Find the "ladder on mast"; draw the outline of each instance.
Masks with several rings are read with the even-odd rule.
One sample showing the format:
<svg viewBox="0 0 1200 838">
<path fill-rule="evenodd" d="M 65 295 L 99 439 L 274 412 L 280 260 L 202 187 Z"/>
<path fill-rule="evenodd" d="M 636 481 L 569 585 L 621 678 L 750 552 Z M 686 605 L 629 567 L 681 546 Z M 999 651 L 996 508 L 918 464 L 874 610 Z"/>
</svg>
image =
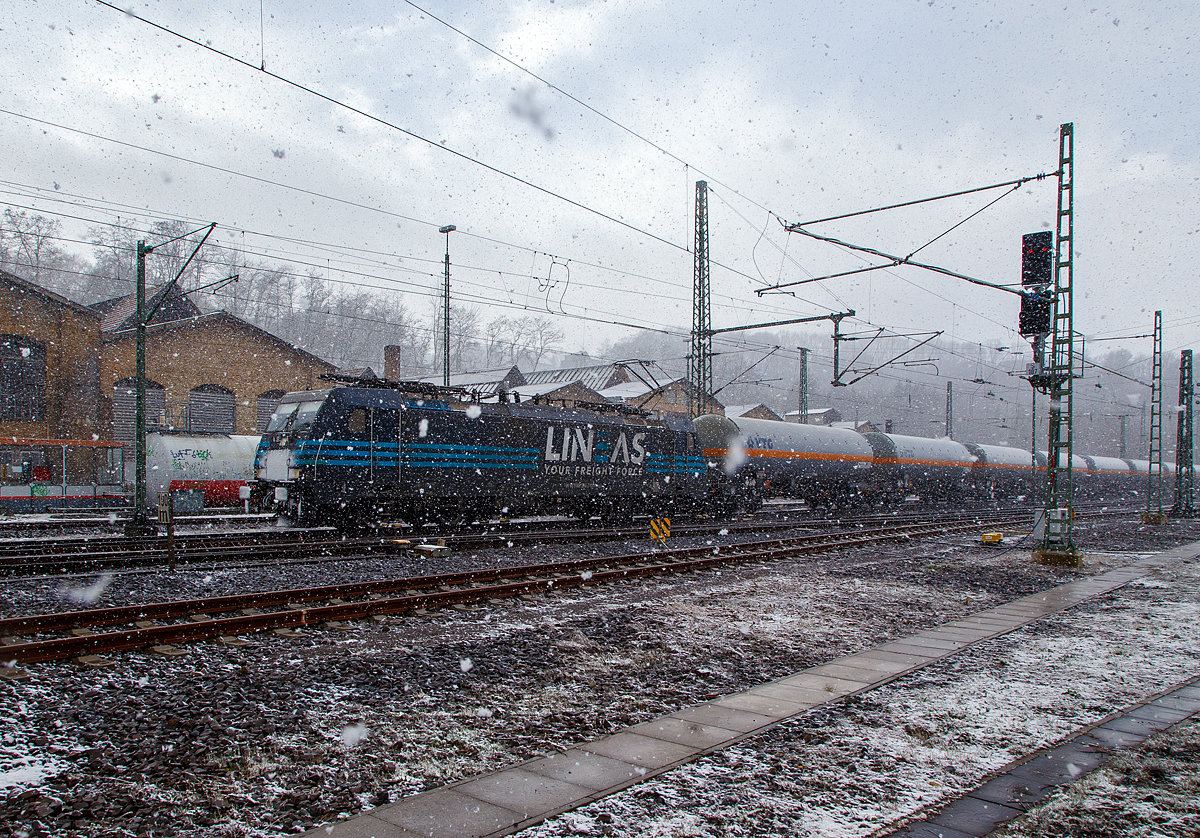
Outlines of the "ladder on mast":
<svg viewBox="0 0 1200 838">
<path fill-rule="evenodd" d="M 1151 409 L 1149 433 L 1149 454 L 1147 504 L 1143 522 L 1157 524 L 1163 522 L 1162 497 L 1162 311 L 1156 311 L 1154 323 Z"/>
<path fill-rule="evenodd" d="M 1170 513 L 1171 517 L 1189 518 L 1195 516 L 1194 501 L 1195 476 L 1194 472 L 1193 419 L 1194 386 L 1193 375 L 1193 350 L 1188 349 L 1181 352 L 1180 367 L 1179 405 L 1176 457 L 1176 471 L 1175 502 Z"/>
</svg>

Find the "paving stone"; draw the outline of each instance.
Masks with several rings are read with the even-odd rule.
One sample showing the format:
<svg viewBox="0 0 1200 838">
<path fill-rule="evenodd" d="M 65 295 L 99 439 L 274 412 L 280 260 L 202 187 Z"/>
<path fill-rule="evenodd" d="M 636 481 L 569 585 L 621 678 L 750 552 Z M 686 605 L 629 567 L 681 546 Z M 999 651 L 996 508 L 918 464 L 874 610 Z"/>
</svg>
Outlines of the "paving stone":
<svg viewBox="0 0 1200 838">
<path fill-rule="evenodd" d="M 809 709 L 811 705 L 801 704 L 764 694 L 758 694 L 755 690 L 724 697 L 713 702 L 718 705 L 770 716 L 777 720 L 791 716 Z"/>
<path fill-rule="evenodd" d="M 373 816 L 370 812 L 341 822 L 316 828 L 303 833 L 302 838 L 423 838 L 422 834 L 410 831 L 399 826 Z"/>
<path fill-rule="evenodd" d="M 980 628 L 942 626 L 935 629 L 928 630 L 913 636 L 916 637 L 928 637 L 934 639 L 942 639 L 957 643 L 968 643 L 975 642 L 982 638 L 990 636 L 993 632 Z"/>
<path fill-rule="evenodd" d="M 895 642 L 908 646 L 926 649 L 941 655 L 961 649 L 963 644 L 953 640 L 940 638 L 931 634 L 917 634 Z M 882 648 L 888 648 L 893 644 L 888 644 Z"/>
<path fill-rule="evenodd" d="M 960 619 L 947 624 L 949 626 L 959 626 L 967 628 L 977 628 L 981 630 L 990 630 L 994 632 L 1005 631 L 1011 628 L 1012 621 L 982 614 Z"/>
<path fill-rule="evenodd" d="M 594 790 L 519 768 L 513 768 L 453 786 L 454 791 L 520 814 L 522 819 L 559 811 L 591 796 Z"/>
<path fill-rule="evenodd" d="M 1100 751 L 1126 749 L 1136 746 L 1147 737 L 1141 734 L 1134 734 L 1117 730 L 1100 727 L 1093 729 L 1088 733 L 1081 736 L 1074 740 L 1076 744 L 1101 750 Z"/>
<path fill-rule="evenodd" d="M 410 797 L 374 810 L 372 817 L 430 838 L 477 838 L 518 823 L 523 819 L 519 814 L 451 789 L 439 789 Z"/>
<path fill-rule="evenodd" d="M 1088 747 L 1077 739 L 1069 744 L 1040 755 L 1009 772 L 1010 776 L 1051 784 L 1064 784 L 1072 781 L 1109 761 L 1109 755 Z"/>
<path fill-rule="evenodd" d="M 1120 731 L 1137 735 L 1145 738 L 1154 733 L 1169 727 L 1171 723 L 1149 720 L 1130 715 L 1117 718 L 1104 723 L 1101 727 L 1106 729 Z"/>
<path fill-rule="evenodd" d="M 924 658 L 925 664 L 941 659 L 949 654 L 948 650 L 932 649 L 926 645 L 910 644 L 904 641 L 894 641 L 878 648 L 881 650 Z"/>
<path fill-rule="evenodd" d="M 1185 710 L 1175 708 L 1171 708 L 1161 704 L 1149 703 L 1129 713 L 1127 717 L 1140 719 L 1155 724 L 1162 723 L 1164 728 L 1171 726 L 1188 717 L 1191 713 Z"/>
<path fill-rule="evenodd" d="M 863 680 L 870 678 L 873 683 L 889 678 L 913 668 L 913 664 L 864 654 L 859 654 L 842 660 L 832 665 L 856 674 L 850 676 L 851 680 Z M 837 675 L 836 670 L 830 673 Z"/>
<path fill-rule="evenodd" d="M 774 682 L 753 688 L 749 692 L 755 695 L 778 699 L 806 708 L 810 708 L 834 699 L 839 695 L 820 689 L 814 689 L 786 686 L 778 682 Z"/>
<path fill-rule="evenodd" d="M 595 791 L 607 790 L 618 787 L 645 776 L 647 772 L 646 768 L 579 749 L 571 749 L 565 752 L 521 765 L 521 769 Z"/>
<path fill-rule="evenodd" d="M 671 742 L 627 732 L 620 732 L 611 736 L 588 743 L 584 747 L 589 753 L 596 753 L 617 760 L 651 769 L 661 768 L 691 757 L 697 753 L 697 749 Z"/>
<path fill-rule="evenodd" d="M 711 748 L 739 737 L 739 733 L 735 731 L 670 717 L 663 717 L 658 719 L 633 726 L 626 730 L 632 733 L 678 743 L 701 750 Z"/>
<path fill-rule="evenodd" d="M 682 709 L 671 714 L 671 717 L 719 727 L 744 733 L 759 729 L 779 720 L 775 717 L 722 706 L 710 703 Z"/>
<path fill-rule="evenodd" d="M 995 778 L 970 793 L 973 797 L 1007 806 L 1011 808 L 1022 809 L 1043 799 L 1055 787 L 1032 778 L 1017 776 L 1010 773 Z"/>
<path fill-rule="evenodd" d="M 1179 698 L 1200 700 L 1200 686 L 1194 685 L 1179 689 L 1172 693 L 1172 695 Z"/>
<path fill-rule="evenodd" d="M 989 801 L 967 796 L 953 801 L 934 818 L 930 819 L 929 824 L 951 827 L 971 836 L 984 836 L 998 825 L 1021 815 L 1021 810 L 1005 806 Z"/>
<path fill-rule="evenodd" d="M 887 651 L 880 648 L 874 648 L 860 653 L 854 657 L 876 659 L 887 662 L 903 664 L 908 668 L 918 667 L 927 664 L 930 660 L 927 656 L 905 654 L 891 651 Z"/>
<path fill-rule="evenodd" d="M 1192 699 L 1180 698 L 1177 694 L 1173 693 L 1172 694 L 1155 700 L 1150 704 L 1166 707 L 1172 709 L 1184 711 L 1191 715 L 1200 712 L 1200 699 Z"/>
<path fill-rule="evenodd" d="M 827 676 L 867 686 L 890 677 L 892 672 L 883 671 L 877 667 L 871 667 L 869 662 L 864 661 L 862 666 L 856 666 L 854 660 L 839 660 L 839 661 L 806 670 L 806 674 Z"/>
<path fill-rule="evenodd" d="M 833 695 L 843 695 L 869 686 L 871 682 L 858 681 L 820 673 L 815 670 L 810 670 L 800 674 L 779 680 L 775 684 L 787 688 L 796 688 L 815 691 Z"/>
<path fill-rule="evenodd" d="M 944 825 L 925 822 L 919 822 L 910 825 L 888 836 L 888 838 L 976 838 L 976 836 Z"/>
</svg>

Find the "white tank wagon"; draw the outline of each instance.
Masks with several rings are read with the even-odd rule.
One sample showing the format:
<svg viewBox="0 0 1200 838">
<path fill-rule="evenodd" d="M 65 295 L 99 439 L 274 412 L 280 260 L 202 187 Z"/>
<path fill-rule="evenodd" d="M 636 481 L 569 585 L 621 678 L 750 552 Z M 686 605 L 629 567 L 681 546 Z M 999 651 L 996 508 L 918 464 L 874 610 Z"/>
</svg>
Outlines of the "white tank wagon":
<svg viewBox="0 0 1200 838">
<path fill-rule="evenodd" d="M 697 417 L 695 424 L 700 445 L 709 460 L 720 464 L 725 473 L 737 480 L 740 490 L 802 498 L 812 506 L 848 502 L 873 488 L 872 473 L 873 448 L 862 435 L 852 430 L 741 417 L 733 419 L 717 415 Z"/>
<path fill-rule="evenodd" d="M 1010 447 L 966 442 L 965 446 L 977 459 L 971 470 L 970 480 L 976 497 L 997 499 L 1029 497 L 1034 471 L 1033 460 L 1029 451 Z"/>
<path fill-rule="evenodd" d="M 871 432 L 865 435 L 874 451 L 876 467 L 882 475 L 886 475 L 889 485 L 897 485 L 902 491 L 914 493 L 927 500 L 960 499 L 964 484 L 976 462 L 976 457 L 962 444 L 949 439 L 937 439 Z"/>
<path fill-rule="evenodd" d="M 238 506 L 241 501 L 241 488 L 254 481 L 254 460 L 260 437 L 253 435 L 185 435 L 153 433 L 147 435 L 147 491 L 149 504 L 155 505 L 168 490 L 199 489 L 204 490 L 204 505 L 216 507 Z M 133 465 L 127 464 L 126 475 L 133 475 Z"/>
<path fill-rule="evenodd" d="M 1087 464 L 1086 479 L 1082 488 L 1083 500 L 1116 500 L 1136 497 L 1144 486 L 1144 482 L 1139 481 L 1131 461 L 1114 457 L 1083 455 Z"/>
</svg>

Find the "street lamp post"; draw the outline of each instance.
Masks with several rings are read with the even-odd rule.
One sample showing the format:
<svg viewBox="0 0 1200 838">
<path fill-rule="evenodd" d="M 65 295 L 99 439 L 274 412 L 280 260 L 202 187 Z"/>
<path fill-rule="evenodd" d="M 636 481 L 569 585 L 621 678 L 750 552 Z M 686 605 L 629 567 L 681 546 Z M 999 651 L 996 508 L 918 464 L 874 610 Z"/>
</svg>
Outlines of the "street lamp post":
<svg viewBox="0 0 1200 838">
<path fill-rule="evenodd" d="M 443 336 L 443 386 L 450 387 L 450 276 L 449 233 L 456 230 L 456 225 L 447 225 L 439 228 L 439 233 L 446 234 L 446 247 L 444 265 Z"/>
</svg>

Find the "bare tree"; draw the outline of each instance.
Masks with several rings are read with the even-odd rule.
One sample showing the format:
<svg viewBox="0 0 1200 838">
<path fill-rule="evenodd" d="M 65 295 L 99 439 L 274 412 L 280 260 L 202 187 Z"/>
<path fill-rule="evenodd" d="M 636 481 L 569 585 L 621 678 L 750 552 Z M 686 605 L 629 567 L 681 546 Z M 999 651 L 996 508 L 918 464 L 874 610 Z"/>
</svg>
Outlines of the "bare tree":
<svg viewBox="0 0 1200 838">
<path fill-rule="evenodd" d="M 60 221 L 24 211 L 16 212 L 7 207 L 0 225 L 0 267 L 44 287 L 69 297 L 74 297 L 90 272 L 90 265 L 83 259 L 70 253 L 61 246 L 61 226 Z"/>
<path fill-rule="evenodd" d="M 543 359 L 551 352 L 560 346 L 565 337 L 564 331 L 548 318 L 531 316 L 521 318 L 520 334 L 524 340 L 523 353 L 532 364 L 531 370 L 536 370 Z"/>
</svg>

